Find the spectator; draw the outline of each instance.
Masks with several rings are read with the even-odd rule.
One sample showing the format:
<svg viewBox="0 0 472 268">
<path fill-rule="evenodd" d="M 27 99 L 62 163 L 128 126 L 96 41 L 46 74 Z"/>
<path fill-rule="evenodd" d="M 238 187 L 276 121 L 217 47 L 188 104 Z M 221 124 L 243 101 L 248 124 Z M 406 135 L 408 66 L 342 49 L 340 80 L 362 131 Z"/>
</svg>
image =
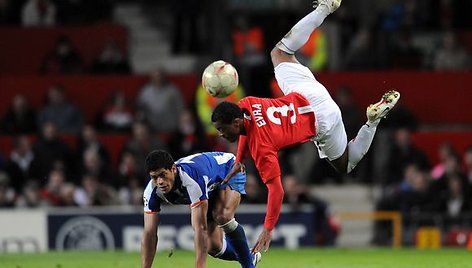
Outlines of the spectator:
<svg viewBox="0 0 472 268">
<path fill-rule="evenodd" d="M 349 87 L 345 86 L 340 86 L 336 91 L 335 100 L 340 108 L 342 115 L 343 121 L 346 131 L 347 136 L 348 138 L 356 136 L 359 128 L 362 124 L 363 116 L 360 111 L 359 107 L 355 104 L 352 98 L 352 91 Z"/>
<path fill-rule="evenodd" d="M 81 55 L 73 45 L 71 40 L 67 36 L 61 35 L 57 40 L 54 48 L 44 59 L 41 66 L 40 72 L 44 74 L 75 74 L 83 72 L 83 61 Z"/>
<path fill-rule="evenodd" d="M 176 130 L 178 126 L 178 120 L 184 108 L 184 103 L 183 98 L 178 88 L 173 84 L 168 81 L 166 73 L 159 68 L 150 74 L 150 82 L 142 87 L 137 98 L 137 106 L 140 119 L 142 119 L 151 126 L 153 131 L 170 133 Z"/>
<path fill-rule="evenodd" d="M 103 160 L 100 157 L 97 151 L 93 149 L 88 149 L 83 152 L 83 158 L 81 162 L 82 163 L 81 174 L 82 176 L 86 175 L 90 175 L 94 177 L 102 184 L 109 186 L 117 186 L 118 182 L 116 181 L 111 181 L 113 177 L 110 171 L 110 166 L 105 164 Z"/>
<path fill-rule="evenodd" d="M 19 136 L 14 138 L 13 145 L 13 149 L 10 155 L 10 157 L 6 164 L 5 170 L 9 175 L 10 178 L 14 178 L 11 183 L 11 185 L 16 192 L 17 193 L 21 193 L 23 188 L 27 181 L 32 180 L 38 181 L 40 179 L 38 172 L 40 169 L 39 162 L 37 158 L 34 154 L 32 148 L 31 142 L 29 138 L 25 136 Z"/>
<path fill-rule="evenodd" d="M 126 143 L 124 147 L 124 152 L 130 152 L 133 156 L 138 164 L 137 166 L 138 168 L 137 173 L 139 177 L 147 176 L 144 169 L 144 165 L 140 164 L 144 162 L 147 155 L 150 151 L 158 149 L 166 149 L 165 145 L 156 135 L 152 135 L 147 125 L 141 122 L 136 122 L 133 126 L 132 136 Z"/>
<path fill-rule="evenodd" d="M 133 177 L 128 180 L 127 185 L 124 186 L 119 189 L 119 193 L 118 193 L 121 204 L 141 207 L 142 206 L 143 198 L 142 193 L 143 193 L 142 189 L 143 189 L 142 183 L 140 183 L 141 179 L 140 181 L 137 177 Z"/>
<path fill-rule="evenodd" d="M 413 43 L 412 34 L 407 31 L 402 31 L 395 35 L 397 37 L 391 50 L 390 57 L 390 68 L 397 69 L 408 69 L 412 70 L 421 69 L 422 65 L 423 56 L 421 52 Z"/>
<path fill-rule="evenodd" d="M 431 175 L 432 179 L 438 179 L 444 175 L 446 171 L 446 168 L 447 162 L 450 157 L 455 157 L 453 156 L 457 154 L 451 144 L 447 143 L 442 143 L 444 144 L 441 144 L 438 150 L 438 155 L 440 162 L 434 165 L 431 171 Z"/>
<path fill-rule="evenodd" d="M 372 69 L 378 66 L 377 59 L 375 47 L 372 40 L 371 32 L 367 29 L 360 29 L 351 42 L 347 50 L 346 54 L 344 58 L 344 68 L 352 70 L 361 70 Z"/>
<path fill-rule="evenodd" d="M 53 169 L 50 173 L 47 179 L 47 182 L 45 186 L 41 191 L 41 197 L 51 206 L 61 206 L 63 203 L 61 196 L 61 191 L 64 184 L 66 180 L 64 172 L 60 169 Z"/>
<path fill-rule="evenodd" d="M 2 121 L 1 125 L 1 129 L 3 133 L 8 134 L 28 134 L 33 133 L 37 131 L 36 118 L 36 114 L 34 110 L 30 107 L 28 102 L 24 95 L 16 95 L 13 99 L 11 105 L 5 115 Z"/>
<path fill-rule="evenodd" d="M 396 1 L 387 12 L 383 19 L 382 26 L 383 30 L 392 31 L 400 29 L 409 29 L 407 30 L 418 29 L 427 26 L 427 17 L 429 12 L 423 12 L 417 0 L 403 0 L 399 1 Z"/>
<path fill-rule="evenodd" d="M 398 180 L 402 177 L 402 173 L 406 168 L 406 167 L 412 164 L 417 165 L 419 170 L 426 170 L 430 168 L 428 159 L 425 153 L 419 149 L 415 147 L 411 140 L 411 132 L 407 129 L 398 129 L 394 134 L 394 144 L 390 150 L 388 160 L 387 177 L 387 181 L 384 182 L 384 186 L 390 187 L 394 186 L 401 181 Z"/>
<path fill-rule="evenodd" d="M 287 175 L 282 179 L 283 183 L 284 189 L 285 194 L 283 202 L 289 204 L 293 208 L 298 210 L 299 205 L 304 204 L 310 203 L 310 198 L 307 192 L 307 188 L 302 185 L 295 176 L 291 175 Z"/>
<path fill-rule="evenodd" d="M 377 203 L 376 208 L 377 211 L 398 211 L 402 214 L 404 218 L 403 222 L 405 230 L 406 243 L 412 244 L 410 233 L 414 230 L 411 229 L 413 221 L 415 221 L 415 217 L 413 215 L 417 213 L 432 212 L 434 208 L 434 200 L 435 196 L 429 191 L 430 184 L 429 181 L 428 174 L 422 170 L 415 163 L 411 163 L 404 167 L 402 178 L 399 184 L 388 193 Z M 377 221 L 375 225 L 373 242 L 378 245 L 386 245 L 391 244 L 391 222 Z M 422 222 L 418 222 L 419 225 L 423 224 Z"/>
<path fill-rule="evenodd" d="M 172 54 L 191 53 L 196 53 L 200 52 L 200 39 L 198 17 L 201 13 L 202 1 L 194 0 L 182 0 L 178 1 L 172 1 L 171 3 L 173 23 L 172 38 Z"/>
<path fill-rule="evenodd" d="M 59 85 L 54 85 L 49 88 L 47 99 L 47 105 L 41 109 L 39 115 L 39 126 L 43 127 L 46 122 L 51 122 L 55 124 L 59 133 L 74 134 L 79 134 L 82 128 L 83 121 L 83 117 L 81 113 L 77 108 L 77 107 L 67 101 L 64 92 L 64 88 Z"/>
<path fill-rule="evenodd" d="M 444 161 L 444 171 L 442 176 L 433 181 L 431 187 L 431 191 L 435 196 L 439 196 L 443 195 L 445 191 L 449 188 L 449 178 L 454 176 L 458 176 L 466 180 L 461 171 L 459 156 L 455 154 L 450 154 L 452 155 L 448 155 Z M 469 187 L 469 183 L 462 183 L 463 187 Z"/>
<path fill-rule="evenodd" d="M 361 23 L 358 17 L 359 13 L 355 11 L 363 8 L 355 3 L 349 1 L 345 1 L 335 13 L 334 12 L 335 16 L 339 34 L 339 51 L 347 51 L 348 46 L 353 37 L 358 30 Z"/>
<path fill-rule="evenodd" d="M 121 51 L 118 45 L 114 40 L 109 40 L 111 41 L 106 42 L 99 54 L 94 60 L 91 70 L 92 73 L 97 74 L 129 74 L 131 71 L 126 55 Z"/>
<path fill-rule="evenodd" d="M 250 92 L 249 95 L 264 96 L 266 92 L 260 92 L 264 89 L 268 87 L 263 81 L 268 81 L 271 77 L 266 73 L 272 73 L 272 68 L 268 66 L 265 54 L 265 49 L 264 36 L 261 27 L 257 25 L 251 25 L 247 16 L 240 15 L 235 18 L 234 23 L 234 28 L 232 32 L 233 50 L 235 58 L 235 64 L 239 74 L 241 84 Z M 260 79 L 264 77 L 268 79 Z"/>
<path fill-rule="evenodd" d="M 98 114 L 97 123 L 98 127 L 102 130 L 107 131 L 117 132 L 126 131 L 130 130 L 134 120 L 134 116 L 126 100 L 124 93 L 120 91 L 113 92 L 109 101 L 105 105 L 102 111 Z"/>
<path fill-rule="evenodd" d="M 441 47 L 435 52 L 434 57 L 434 69 L 442 71 L 453 70 L 467 70 L 471 68 L 471 57 L 469 53 L 460 45 L 455 34 L 451 32 L 448 32 L 443 35 Z"/>
<path fill-rule="evenodd" d="M 98 166 L 97 174 L 106 175 L 102 172 L 111 170 L 111 164 L 110 155 L 107 149 L 98 139 L 97 134 L 94 128 L 90 125 L 86 125 L 82 130 L 77 150 L 78 157 L 76 162 L 81 163 L 81 170 L 87 172 L 87 163 L 94 165 L 89 162 L 97 156 Z M 101 179 L 105 179 L 109 176 L 106 176 Z"/>
<path fill-rule="evenodd" d="M 110 205 L 114 205 L 118 204 L 116 194 L 111 187 L 104 185 L 99 182 L 97 178 L 92 175 L 84 175 L 82 179 L 81 187 L 78 187 L 74 193 L 74 198 L 76 203 L 81 207 L 99 206 Z"/>
<path fill-rule="evenodd" d="M 388 132 L 393 131 L 404 128 L 412 131 L 417 130 L 420 123 L 416 115 L 409 109 L 400 103 L 389 113 L 388 117 L 381 121 L 380 126 Z"/>
<path fill-rule="evenodd" d="M 14 206 L 14 199 L 15 195 L 14 191 L 11 187 L 10 189 L 9 183 L 10 179 L 6 173 L 2 171 L 0 171 L 0 208 L 10 208 Z"/>
<path fill-rule="evenodd" d="M 314 205 L 315 211 L 315 240 L 317 244 L 330 245 L 334 245 L 337 234 L 337 230 L 330 224 L 331 217 L 327 203 L 320 199 L 311 196 L 308 191 L 308 187 L 302 183 L 293 175 L 286 175 L 283 179 L 283 186 L 285 194 L 283 202 L 290 205 L 294 212 L 298 211 L 301 204 L 310 204 Z"/>
<path fill-rule="evenodd" d="M 140 165 L 136 162 L 136 158 L 135 157 L 132 153 L 128 151 L 124 151 L 120 158 L 118 166 L 118 175 L 119 183 L 120 187 L 126 188 L 131 182 L 133 180 L 137 178 L 142 178 L 138 176 L 143 175 L 138 173 L 140 171 L 139 167 Z"/>
<path fill-rule="evenodd" d="M 56 7 L 52 1 L 46 0 L 29 0 L 23 5 L 22 12 L 22 25 L 27 27 L 36 26 L 54 26 L 56 22 Z"/>
<path fill-rule="evenodd" d="M 202 129 L 195 118 L 193 113 L 188 110 L 184 110 L 180 116 L 179 121 L 178 129 L 172 133 L 169 142 L 169 148 L 172 156 L 176 159 L 193 154 L 194 153 L 204 151 L 206 150 L 205 138 L 206 138 Z"/>
<path fill-rule="evenodd" d="M 64 183 L 61 188 L 60 191 L 60 197 L 62 202 L 61 205 L 67 207 L 74 207 L 78 206 L 78 205 L 75 200 L 75 194 L 76 188 L 74 184 L 72 183 Z"/>
<path fill-rule="evenodd" d="M 33 146 L 33 150 L 35 157 L 37 157 L 39 169 L 38 171 L 38 175 L 40 179 L 46 178 L 52 169 L 57 168 L 65 168 L 67 172 L 71 171 L 72 163 L 72 154 L 69 146 L 65 143 L 58 137 L 56 128 L 53 122 L 46 122 L 42 127 L 42 132 L 39 138 Z"/>
<path fill-rule="evenodd" d="M 251 204 L 263 204 L 266 202 L 267 198 L 267 192 L 261 187 L 260 180 L 258 180 L 254 174 L 246 172 L 246 187 L 245 185 L 246 192 L 246 197 L 242 200 L 244 203 Z"/>
<path fill-rule="evenodd" d="M 448 216 L 447 227 L 450 227 L 458 224 L 462 221 L 461 216 L 464 216 L 464 213 L 471 212 L 472 210 L 472 201 L 469 194 L 470 190 L 465 179 L 457 174 L 451 174 L 447 179 L 447 188 L 442 192 L 438 198 L 439 206 L 439 212 L 443 213 Z"/>
<path fill-rule="evenodd" d="M 31 208 L 44 207 L 48 206 L 48 205 L 47 201 L 42 198 L 41 195 L 41 190 L 38 183 L 35 181 L 28 181 L 24 186 L 21 193 L 22 193 L 17 199 L 15 203 L 16 208 L 17 207 L 26 208 Z"/>
<path fill-rule="evenodd" d="M 472 146 L 469 146 L 466 150 L 464 154 L 463 161 L 464 159 L 464 173 L 467 179 L 468 184 L 472 185 Z"/>
</svg>

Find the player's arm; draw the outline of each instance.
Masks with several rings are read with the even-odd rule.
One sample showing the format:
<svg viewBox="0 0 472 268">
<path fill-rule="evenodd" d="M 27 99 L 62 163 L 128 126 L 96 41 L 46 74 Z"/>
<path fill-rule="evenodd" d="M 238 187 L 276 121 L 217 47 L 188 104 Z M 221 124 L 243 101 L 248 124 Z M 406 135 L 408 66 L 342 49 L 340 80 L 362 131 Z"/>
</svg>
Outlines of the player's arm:
<svg viewBox="0 0 472 268">
<path fill-rule="evenodd" d="M 273 230 L 278 220 L 280 213 L 283 201 L 284 196 L 284 192 L 280 176 L 267 180 L 265 183 L 268 190 L 267 206 L 267 210 L 265 219 L 264 224 L 264 228 L 268 230 Z"/>
<path fill-rule="evenodd" d="M 268 190 L 267 207 L 263 230 L 258 239 L 255 246 L 253 247 L 253 251 L 257 252 L 261 250 L 267 250 L 270 244 L 272 231 L 277 223 L 280 213 L 282 205 L 284 194 L 281 178 L 280 166 L 279 166 L 277 150 L 273 148 L 269 148 L 259 147 L 259 151 L 255 159 L 256 166 Z"/>
<path fill-rule="evenodd" d="M 195 267 L 200 268 L 205 267 L 206 261 L 206 257 L 208 253 L 208 245 L 209 241 L 208 234 L 207 218 L 208 204 L 208 200 L 202 200 L 196 204 L 192 204 L 191 217 L 191 221 L 194 232 L 195 233 L 194 244 L 196 254 Z"/>
<path fill-rule="evenodd" d="M 254 252 L 258 252 L 262 250 L 266 251 L 269 247 L 271 241 L 272 231 L 277 223 L 280 214 L 283 201 L 284 193 L 283 187 L 281 182 L 281 178 L 282 177 L 278 176 L 271 179 L 264 181 L 268 190 L 267 209 L 264 224 L 264 228 L 259 236 L 257 241 L 252 250 Z"/>
<path fill-rule="evenodd" d="M 239 162 L 239 163 L 243 161 L 247 154 L 248 150 L 247 140 L 247 136 L 243 135 L 240 135 L 239 137 L 237 153 L 235 162 Z"/>
<path fill-rule="evenodd" d="M 238 148 L 236 158 L 232 168 L 223 181 L 223 183 L 227 183 L 233 176 L 239 172 L 245 172 L 245 167 L 243 163 L 242 163 L 247 153 L 247 137 L 243 135 L 240 135 L 238 144 Z"/>
<path fill-rule="evenodd" d="M 143 236 L 141 244 L 141 268 L 151 268 L 152 264 L 157 248 L 158 237 L 157 233 L 159 221 L 159 213 L 144 213 L 144 227 Z"/>
</svg>

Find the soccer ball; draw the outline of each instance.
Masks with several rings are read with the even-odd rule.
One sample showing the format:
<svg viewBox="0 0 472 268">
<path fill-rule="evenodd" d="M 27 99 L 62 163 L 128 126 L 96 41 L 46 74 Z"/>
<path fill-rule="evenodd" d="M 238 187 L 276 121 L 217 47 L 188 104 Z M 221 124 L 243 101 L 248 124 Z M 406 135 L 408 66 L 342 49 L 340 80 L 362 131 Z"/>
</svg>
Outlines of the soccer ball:
<svg viewBox="0 0 472 268">
<path fill-rule="evenodd" d="M 202 84 L 206 91 L 212 96 L 220 98 L 224 98 L 234 92 L 239 83 L 239 79 L 237 71 L 231 64 L 222 60 L 219 60 L 214 62 L 207 66 L 203 73 L 202 78 Z"/>
</svg>

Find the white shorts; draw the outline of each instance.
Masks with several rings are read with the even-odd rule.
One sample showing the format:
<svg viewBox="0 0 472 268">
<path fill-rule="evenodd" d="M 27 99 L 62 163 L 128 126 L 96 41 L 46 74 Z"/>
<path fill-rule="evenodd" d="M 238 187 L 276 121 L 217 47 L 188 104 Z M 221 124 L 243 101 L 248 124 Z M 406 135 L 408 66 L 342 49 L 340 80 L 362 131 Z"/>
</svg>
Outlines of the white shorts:
<svg viewBox="0 0 472 268">
<path fill-rule="evenodd" d="M 314 138 L 314 142 L 318 149 L 321 158 L 327 158 L 331 161 L 337 159 L 342 156 L 347 146 L 347 137 L 342 120 L 341 112 L 338 106 L 331 97 L 325 87 L 316 80 L 312 72 L 306 67 L 297 63 L 283 62 L 274 68 L 276 80 L 284 95 L 294 92 L 301 94 L 308 100 L 315 113 L 316 123 L 315 121 L 316 135 Z"/>
</svg>

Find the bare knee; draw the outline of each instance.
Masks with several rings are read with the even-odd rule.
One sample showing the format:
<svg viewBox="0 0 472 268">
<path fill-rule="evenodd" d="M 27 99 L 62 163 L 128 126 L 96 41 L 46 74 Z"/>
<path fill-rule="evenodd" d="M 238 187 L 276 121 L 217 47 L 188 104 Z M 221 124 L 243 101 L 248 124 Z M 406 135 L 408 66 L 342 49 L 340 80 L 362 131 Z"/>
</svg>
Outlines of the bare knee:
<svg viewBox="0 0 472 268">
<path fill-rule="evenodd" d="M 280 58 L 280 54 L 285 52 L 283 52 L 283 51 L 276 47 L 275 47 L 271 50 L 270 54 L 272 62 L 273 64 L 276 61 Z"/>
<path fill-rule="evenodd" d="M 222 225 L 228 222 L 234 218 L 234 214 L 229 210 L 228 209 L 224 209 L 224 210 L 216 215 L 214 215 L 215 222 L 219 225 Z"/>
<path fill-rule="evenodd" d="M 331 161 L 327 161 L 336 169 L 336 171 L 342 174 L 347 174 L 348 172 L 347 165 L 348 167 L 348 156 L 347 149 L 343 154 L 342 156 L 337 159 Z"/>
<path fill-rule="evenodd" d="M 287 53 L 283 51 L 276 46 L 271 50 L 270 56 L 274 67 L 274 68 L 278 65 L 283 62 L 298 62 L 295 57 L 296 56 Z"/>
</svg>

